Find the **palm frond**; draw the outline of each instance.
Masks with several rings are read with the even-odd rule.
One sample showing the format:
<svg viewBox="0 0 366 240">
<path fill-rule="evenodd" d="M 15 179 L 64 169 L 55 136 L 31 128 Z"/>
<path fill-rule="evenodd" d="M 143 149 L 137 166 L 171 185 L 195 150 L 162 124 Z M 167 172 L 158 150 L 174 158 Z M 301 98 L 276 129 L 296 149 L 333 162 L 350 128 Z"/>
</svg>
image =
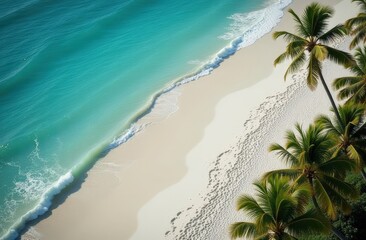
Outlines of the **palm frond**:
<svg viewBox="0 0 366 240">
<path fill-rule="evenodd" d="M 322 186 L 327 194 L 327 195 L 331 201 L 331 206 L 329 206 L 323 205 L 323 208 L 328 210 L 327 211 L 328 214 L 334 221 L 337 217 L 337 210 L 338 210 L 346 214 L 350 213 L 352 209 L 349 203 L 345 197 L 340 194 L 326 183 L 325 181 L 322 181 Z"/>
<path fill-rule="evenodd" d="M 318 38 L 322 44 L 328 44 L 333 43 L 338 39 L 346 35 L 347 33 L 347 29 L 342 24 L 338 24 L 340 25 L 337 25 L 322 35 Z"/>
<path fill-rule="evenodd" d="M 237 222 L 233 224 L 231 224 L 230 229 L 229 228 L 231 238 L 234 239 L 245 237 L 248 238 L 253 238 L 256 234 L 256 227 L 254 223 L 246 222 Z"/>
<path fill-rule="evenodd" d="M 294 179 L 302 175 L 302 170 L 300 169 L 280 169 L 276 170 L 270 171 L 264 174 L 262 178 L 265 179 L 267 179 L 273 176 L 283 176 L 291 178 L 289 179 Z"/>
<path fill-rule="evenodd" d="M 363 24 L 366 18 L 366 14 L 364 13 L 359 13 L 356 17 L 349 19 L 345 22 L 345 26 L 350 29 L 351 29 L 357 26 L 358 25 Z"/>
<path fill-rule="evenodd" d="M 337 211 L 334 205 L 333 204 L 332 200 L 329 195 L 326 188 L 323 184 L 323 182 L 321 182 L 317 179 L 314 179 L 314 190 L 316 193 L 316 198 L 321 209 L 326 212 L 327 215 L 332 219 L 336 219 L 337 213 Z"/>
<path fill-rule="evenodd" d="M 328 54 L 327 48 L 321 45 L 316 45 L 312 50 L 313 53 L 317 60 L 321 62 L 325 60 L 327 58 Z"/>
<path fill-rule="evenodd" d="M 306 37 L 310 36 L 310 32 L 308 30 L 304 25 L 302 21 L 298 15 L 291 9 L 289 9 L 288 12 L 292 15 L 294 20 L 296 23 L 296 30 L 304 37 Z"/>
<path fill-rule="evenodd" d="M 291 58 L 291 55 L 287 52 L 285 52 L 283 53 L 277 57 L 274 61 L 274 66 L 276 66 L 281 63 L 285 61 L 287 59 Z"/>
<path fill-rule="evenodd" d="M 351 145 L 349 145 L 346 150 L 347 150 L 347 155 L 350 159 L 354 161 L 358 169 L 361 169 L 364 165 L 364 161 L 366 160 L 363 155 L 364 155 L 364 153 L 361 149 L 357 149 L 355 146 Z"/>
<path fill-rule="evenodd" d="M 325 115 L 321 115 L 316 118 L 315 123 L 320 125 L 323 129 L 325 129 L 331 134 L 333 134 L 337 136 L 338 137 L 342 135 L 342 132 L 340 128 L 339 130 L 339 126 L 333 124 L 332 120 L 327 116 Z"/>
<path fill-rule="evenodd" d="M 358 45 L 360 43 L 365 43 L 366 41 L 366 32 L 365 27 L 366 29 L 366 24 L 364 24 L 353 30 L 354 39 L 352 40 L 350 44 L 350 48 L 352 49 Z"/>
<path fill-rule="evenodd" d="M 325 46 L 328 52 L 328 59 L 338 64 L 342 65 L 347 68 L 348 68 L 356 64 L 351 54 L 328 46 Z"/>
<path fill-rule="evenodd" d="M 286 51 L 280 55 L 275 59 L 274 64 L 275 66 L 280 63 L 281 63 L 287 59 L 296 58 L 301 52 L 305 52 L 304 51 L 306 43 L 303 43 L 303 41 L 293 41 L 288 44 L 286 48 Z"/>
<path fill-rule="evenodd" d="M 300 52 L 296 57 L 295 56 L 292 62 L 289 66 L 285 73 L 284 78 L 286 80 L 288 74 L 291 74 L 296 72 L 299 71 L 299 70 L 305 62 L 306 60 L 306 56 L 304 52 Z"/>
<path fill-rule="evenodd" d="M 308 43 L 305 41 L 300 40 L 298 41 L 293 41 L 287 44 L 285 53 L 286 52 L 288 54 L 288 58 L 292 58 L 293 59 L 297 57 L 297 56 L 303 52 L 305 52 L 306 47 Z"/>
<path fill-rule="evenodd" d="M 286 131 L 286 138 L 285 136 L 286 142 L 286 149 L 292 149 L 294 154 L 297 154 L 302 151 L 302 144 L 304 137 L 303 133 L 302 126 L 297 123 L 295 124 L 295 128 L 300 137 L 298 138 L 297 134 L 294 133 L 296 132 L 289 130 L 290 131 Z"/>
<path fill-rule="evenodd" d="M 276 220 L 277 219 L 286 220 L 294 218 L 296 216 L 297 206 L 296 202 L 292 201 L 294 199 L 290 198 L 280 197 L 277 199 L 278 203 L 276 205 L 276 211 L 274 216 Z"/>
<path fill-rule="evenodd" d="M 258 203 L 253 197 L 247 195 L 243 195 L 239 197 L 237 201 L 237 210 L 242 210 L 246 212 L 248 216 L 248 217 L 253 218 L 259 215 L 266 214 Z"/>
<path fill-rule="evenodd" d="M 347 102 L 358 103 L 365 103 L 366 101 L 366 82 L 360 81 L 358 82 L 356 82 L 345 87 L 338 92 L 338 98 L 343 99 L 347 99 Z"/>
<path fill-rule="evenodd" d="M 273 33 L 273 38 L 276 39 L 280 37 L 283 37 L 285 41 L 289 42 L 296 41 L 305 41 L 307 40 L 303 38 L 292 33 L 285 31 L 277 31 Z"/>
<path fill-rule="evenodd" d="M 361 11 L 366 12 L 366 1 L 364 0 L 352 0 L 352 2 L 356 2 L 361 8 Z"/>
<path fill-rule="evenodd" d="M 309 58 L 309 61 L 307 69 L 308 69 L 307 84 L 307 85 L 311 91 L 315 90 L 317 86 L 319 77 L 320 77 L 321 68 L 321 64 L 314 54 L 311 54 Z"/>
<path fill-rule="evenodd" d="M 308 205 L 309 201 L 311 197 L 311 190 L 309 184 L 305 182 L 305 183 L 300 183 L 301 182 L 299 180 L 295 179 L 291 185 L 290 191 L 292 192 L 291 195 L 296 201 L 297 205 L 296 212 L 298 213 L 304 213 Z M 301 184 L 296 184 L 296 185 L 293 183 L 299 183 Z"/>
<path fill-rule="evenodd" d="M 304 24 L 305 28 L 309 31 L 310 36 L 314 36 L 318 37 L 324 34 L 324 32 L 328 24 L 328 22 L 329 18 L 333 15 L 334 11 L 333 9 L 327 6 L 323 6 L 317 3 L 313 3 L 306 7 L 302 17 Z"/>
<path fill-rule="evenodd" d="M 313 234 L 317 234 L 321 233 L 326 234 L 330 233 L 331 227 L 331 225 L 329 221 L 321 214 L 316 210 L 315 209 L 311 209 L 304 214 L 296 218 L 289 222 L 287 226 L 289 230 L 290 233 L 296 236 L 306 235 Z"/>
<path fill-rule="evenodd" d="M 356 199 L 359 195 L 359 194 L 355 188 L 350 184 L 340 180 L 334 177 L 327 175 L 322 175 L 321 178 L 323 185 L 327 184 L 326 185 L 332 188 L 332 189 L 343 197 L 351 198 L 352 199 Z"/>
<path fill-rule="evenodd" d="M 337 90 L 338 90 L 347 86 L 352 85 L 359 82 L 363 80 L 363 76 L 346 76 L 348 77 L 344 77 L 336 78 L 333 83 L 333 87 Z"/>
<path fill-rule="evenodd" d="M 355 168 L 355 164 L 351 161 L 342 157 L 337 157 L 335 158 L 330 160 L 322 163 L 318 165 L 318 169 L 323 173 L 329 174 L 342 173 L 353 170 Z"/>
<path fill-rule="evenodd" d="M 365 31 L 366 25 L 366 13 L 364 12 L 360 13 L 357 16 L 346 21 L 346 27 L 352 32 L 350 32 L 353 37 L 354 35 L 354 38 L 351 43 L 350 46 L 351 49 L 357 46 L 359 43 L 364 42 L 365 44 L 366 38 L 366 29 Z"/>
<path fill-rule="evenodd" d="M 287 164 L 291 166 L 293 165 L 297 165 L 298 163 L 298 159 L 291 153 L 286 149 L 280 145 L 275 143 L 270 146 L 269 151 L 274 151 L 279 157 L 282 160 Z"/>
</svg>

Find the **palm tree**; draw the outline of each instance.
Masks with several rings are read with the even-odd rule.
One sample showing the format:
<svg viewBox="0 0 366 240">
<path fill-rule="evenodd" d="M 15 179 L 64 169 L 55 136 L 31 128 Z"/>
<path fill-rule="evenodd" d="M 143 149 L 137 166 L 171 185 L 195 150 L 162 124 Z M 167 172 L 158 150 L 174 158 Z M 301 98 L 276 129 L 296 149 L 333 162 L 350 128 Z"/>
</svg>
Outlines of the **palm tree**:
<svg viewBox="0 0 366 240">
<path fill-rule="evenodd" d="M 230 232 L 232 239 L 242 237 L 258 239 L 269 239 L 278 240 L 293 239 L 304 234 L 307 235 L 313 233 L 330 233 L 330 222 L 314 209 L 306 210 L 306 206 L 309 198 L 309 191 L 303 185 L 296 188 L 291 188 L 288 178 L 275 178 L 269 178 L 267 182 L 258 182 L 254 184 L 256 186 L 257 196 L 255 199 L 249 195 L 244 195 L 239 198 L 237 204 L 237 210 L 243 210 L 254 222 L 236 222 L 230 226 Z"/>
<path fill-rule="evenodd" d="M 363 120 L 365 109 L 366 108 L 360 105 L 347 104 L 338 108 L 342 121 L 343 122 L 339 122 L 336 118 L 332 120 L 326 115 L 322 115 L 317 118 L 316 122 L 322 128 L 329 132 L 331 136 L 334 140 L 334 151 L 333 156 L 340 156 L 343 154 L 347 156 L 347 158 L 354 161 L 357 167 L 361 172 L 366 181 L 366 174 L 364 170 L 366 162 L 366 140 L 364 139 L 366 131 L 366 124 Z"/>
<path fill-rule="evenodd" d="M 356 2 L 361 8 L 362 12 L 357 15 L 357 17 L 349 19 L 346 23 L 346 27 L 350 29 L 350 34 L 355 37 L 354 38 L 351 43 L 350 46 L 351 49 L 358 45 L 358 43 L 362 42 L 365 43 L 366 41 L 366 0 L 352 0 L 352 2 Z"/>
<path fill-rule="evenodd" d="M 275 151 L 281 159 L 291 166 L 290 168 L 271 171 L 265 174 L 265 179 L 272 175 L 288 176 L 297 184 L 307 184 L 310 189 L 312 201 L 315 207 L 319 212 L 324 213 L 333 220 L 336 219 L 338 210 L 347 213 L 351 212 L 351 207 L 345 198 L 350 197 L 352 198 L 357 197 L 357 192 L 349 183 L 342 181 L 347 171 L 353 169 L 353 165 L 351 161 L 337 157 L 332 158 L 331 154 L 329 150 L 333 145 L 331 138 L 323 131 L 319 125 L 311 125 L 305 133 L 299 124 L 296 125 L 297 134 L 291 131 L 287 131 L 286 139 L 287 141 L 285 147 L 278 144 L 272 144 L 269 151 Z M 332 228 L 333 233 L 340 239 L 344 239 L 343 235 L 334 228 Z"/>
<path fill-rule="evenodd" d="M 297 35 L 286 31 L 278 31 L 273 34 L 274 40 L 282 36 L 288 43 L 286 51 L 277 58 L 274 62 L 275 66 L 287 59 L 291 59 L 292 61 L 285 74 L 285 80 L 287 75 L 298 71 L 306 62 L 308 71 L 307 78 L 307 86 L 313 91 L 317 86 L 319 78 L 328 96 L 338 118 L 339 116 L 336 105 L 322 74 L 322 62 L 326 59 L 333 61 L 346 67 L 350 67 L 353 63 L 352 56 L 348 53 L 336 49 L 329 46 L 329 44 L 333 42 L 338 38 L 346 34 L 346 30 L 344 26 L 340 24 L 326 31 L 327 24 L 329 19 L 333 14 L 333 9 L 326 6 L 322 6 L 317 3 L 313 3 L 306 8 L 302 17 L 300 18 L 291 8 L 289 11 L 296 23 Z"/>
<path fill-rule="evenodd" d="M 357 48 L 354 55 L 356 60 L 356 64 L 350 68 L 350 69 L 354 76 L 343 77 L 335 79 L 333 83 L 333 87 L 339 91 L 338 98 L 343 100 L 347 99 L 347 102 L 352 102 L 357 103 L 366 104 L 366 46 Z"/>
</svg>

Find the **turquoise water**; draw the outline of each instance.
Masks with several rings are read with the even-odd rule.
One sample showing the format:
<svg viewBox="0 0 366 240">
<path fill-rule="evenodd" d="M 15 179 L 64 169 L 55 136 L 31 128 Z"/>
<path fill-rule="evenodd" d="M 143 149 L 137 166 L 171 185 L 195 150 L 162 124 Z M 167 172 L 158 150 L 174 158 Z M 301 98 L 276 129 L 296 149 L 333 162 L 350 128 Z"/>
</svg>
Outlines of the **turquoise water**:
<svg viewBox="0 0 366 240">
<path fill-rule="evenodd" d="M 80 174 L 80 166 L 86 165 L 106 150 L 127 139 L 124 134 L 143 110 L 149 107 L 156 96 L 180 83 L 192 80 L 211 71 L 223 60 L 240 48 L 253 42 L 274 26 L 281 16 L 283 7 L 289 4 L 290 0 L 198 0 L 194 1 L 174 0 L 113 0 L 105 1 L 67 0 L 59 1 L 37 0 L 3 0 L 0 6 L 0 157 L 0 238 L 13 239 L 25 222 L 47 211 L 53 196 Z"/>
</svg>

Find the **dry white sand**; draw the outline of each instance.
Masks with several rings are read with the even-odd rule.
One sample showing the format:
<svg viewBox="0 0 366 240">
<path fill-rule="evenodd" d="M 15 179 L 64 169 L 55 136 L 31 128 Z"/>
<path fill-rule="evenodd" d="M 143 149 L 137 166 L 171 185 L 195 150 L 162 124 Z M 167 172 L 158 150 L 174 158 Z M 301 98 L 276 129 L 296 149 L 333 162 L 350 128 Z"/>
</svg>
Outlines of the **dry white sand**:
<svg viewBox="0 0 366 240">
<path fill-rule="evenodd" d="M 69 196 L 63 204 L 52 210 L 51 215 L 38 223 L 23 238 L 57 239 L 79 240 L 89 239 L 228 239 L 228 227 L 230 223 L 245 218 L 235 211 L 235 202 L 238 195 L 253 192 L 252 182 L 267 171 L 283 166 L 275 157 L 267 152 L 269 144 L 275 142 L 282 142 L 286 130 L 293 127 L 295 122 L 300 122 L 307 126 L 317 114 L 327 112 L 330 106 L 329 102 L 321 85 L 315 92 L 310 92 L 304 84 L 304 70 L 283 82 L 283 75 L 288 64 L 281 65 L 274 69 L 273 61 L 284 49 L 285 43 L 281 40 L 273 41 L 269 33 L 250 47 L 242 49 L 226 61 L 210 75 L 174 90 L 170 96 L 178 99 L 179 110 L 167 118 L 156 121 L 126 143 L 113 150 L 93 167 L 79 190 Z M 317 2 L 335 6 L 336 14 L 329 24 L 334 25 L 355 15 L 358 9 L 347 1 L 322 0 Z M 330 81 L 344 72 L 341 67 L 326 63 L 324 69 L 324 77 Z M 293 22 L 286 13 L 284 18 L 274 30 L 291 30 Z M 295 0 L 290 6 L 297 12 L 301 12 L 309 1 Z M 346 50 L 348 44 L 342 41 L 339 46 Z M 152 119 L 144 119 L 147 123 Z"/>
</svg>

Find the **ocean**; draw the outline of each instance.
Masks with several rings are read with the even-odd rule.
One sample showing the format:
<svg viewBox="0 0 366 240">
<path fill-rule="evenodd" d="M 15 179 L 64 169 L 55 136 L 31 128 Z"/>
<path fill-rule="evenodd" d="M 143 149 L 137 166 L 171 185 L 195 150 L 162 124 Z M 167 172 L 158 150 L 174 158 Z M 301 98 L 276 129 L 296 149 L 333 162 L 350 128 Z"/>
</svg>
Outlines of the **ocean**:
<svg viewBox="0 0 366 240">
<path fill-rule="evenodd" d="M 60 1 L 38 0 L 3 0 L 0 6 L 0 205 L 0 239 L 15 239 L 28 220 L 34 219 L 46 212 L 51 205 L 53 196 L 81 175 L 91 165 L 110 150 L 126 141 L 143 128 L 133 123 L 156 107 L 158 100 L 163 98 L 166 93 L 181 85 L 208 74 L 239 49 L 253 43 L 276 25 L 283 14 L 283 10 L 292 0 L 198 0 L 194 1 L 174 0 L 112 0 L 106 1 L 66 0 Z M 168 108 L 162 115 L 170 114 Z"/>
</svg>

